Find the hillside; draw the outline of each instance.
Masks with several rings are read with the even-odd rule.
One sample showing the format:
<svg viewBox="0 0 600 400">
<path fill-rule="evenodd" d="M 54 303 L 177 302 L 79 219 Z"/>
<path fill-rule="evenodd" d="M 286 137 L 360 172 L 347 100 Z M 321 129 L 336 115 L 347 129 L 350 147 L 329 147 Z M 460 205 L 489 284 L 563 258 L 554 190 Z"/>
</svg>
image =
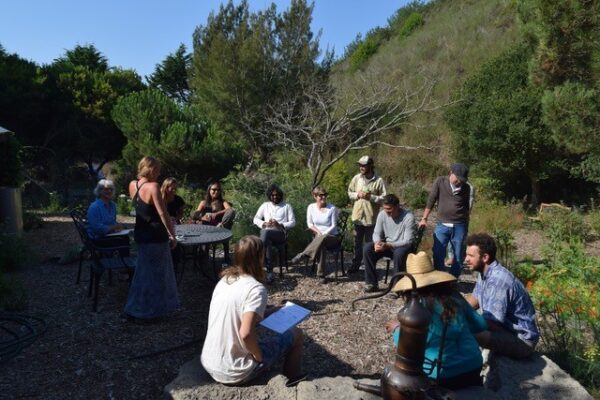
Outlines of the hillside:
<svg viewBox="0 0 600 400">
<path fill-rule="evenodd" d="M 409 86 L 416 87 L 422 76 L 438 81 L 431 97 L 438 106 L 460 99 L 460 88 L 465 79 L 483 63 L 497 55 L 517 41 L 519 37 L 515 11 L 510 2 L 503 0 L 478 1 L 474 0 L 440 0 L 428 4 L 421 12 L 424 23 L 407 37 L 395 35 L 381 45 L 360 70 L 352 73 L 348 59 L 337 64 L 334 74 L 334 83 L 342 94 L 352 87 L 359 87 L 374 78 L 386 82 L 390 85 L 407 82 Z M 380 172 L 387 179 L 393 192 L 404 181 L 414 179 L 426 182 L 437 173 L 445 171 L 445 166 L 451 162 L 448 152 L 449 130 L 442 117 L 443 109 L 412 119 L 403 132 L 397 132 L 389 141 L 395 144 L 424 145 L 434 147 L 433 151 L 409 151 L 380 146 L 375 155 Z"/>
</svg>

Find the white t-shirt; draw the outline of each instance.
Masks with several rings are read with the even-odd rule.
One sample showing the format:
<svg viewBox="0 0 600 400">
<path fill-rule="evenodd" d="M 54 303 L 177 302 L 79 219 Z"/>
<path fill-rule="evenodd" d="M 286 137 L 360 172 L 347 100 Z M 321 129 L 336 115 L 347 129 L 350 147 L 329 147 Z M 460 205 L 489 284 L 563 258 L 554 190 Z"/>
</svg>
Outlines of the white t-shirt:
<svg viewBox="0 0 600 400">
<path fill-rule="evenodd" d="M 337 208 L 331 204 L 327 204 L 325 208 L 319 209 L 315 203 L 311 203 L 307 208 L 307 225 L 309 228 L 314 225 L 318 229 L 321 234 L 326 234 L 337 235 Z"/>
<path fill-rule="evenodd" d="M 201 355 L 201 362 L 206 371 L 217 381 L 223 383 L 237 383 L 243 381 L 255 368 L 256 362 L 249 351 L 245 348 L 239 334 L 243 314 L 247 312 L 254 312 L 262 318 L 267 304 L 268 293 L 266 288 L 252 276 L 242 275 L 235 281 L 222 278 L 215 287 L 210 304 L 207 333 Z"/>
<path fill-rule="evenodd" d="M 262 229 L 263 223 L 272 219 L 283 225 L 286 230 L 288 230 L 294 227 L 296 222 L 293 210 L 290 204 L 281 201 L 278 205 L 271 202 L 264 202 L 259 208 L 252 222 L 257 226 Z"/>
</svg>

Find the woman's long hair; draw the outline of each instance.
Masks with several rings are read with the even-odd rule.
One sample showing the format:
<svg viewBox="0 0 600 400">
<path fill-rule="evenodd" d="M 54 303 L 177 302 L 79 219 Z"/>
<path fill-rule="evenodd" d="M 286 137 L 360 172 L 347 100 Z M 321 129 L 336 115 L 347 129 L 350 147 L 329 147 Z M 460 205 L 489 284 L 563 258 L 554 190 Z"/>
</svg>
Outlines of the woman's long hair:
<svg viewBox="0 0 600 400">
<path fill-rule="evenodd" d="M 212 196 L 211 195 L 210 190 L 213 185 L 218 185 L 221 190 L 217 193 L 219 193 L 215 200 L 220 200 L 221 202 L 225 201 L 223 199 L 223 192 L 222 186 L 220 181 L 216 180 L 210 183 L 207 187 L 206 191 L 205 202 L 207 206 L 210 206 L 213 200 Z"/>
<path fill-rule="evenodd" d="M 455 299 L 456 291 L 456 284 L 455 280 L 450 282 L 444 282 L 423 287 L 418 289 L 418 293 L 426 300 L 426 305 L 429 311 L 433 312 L 434 304 L 436 300 L 441 304 L 443 310 L 441 316 L 441 320 L 444 322 L 448 322 L 456 316 L 459 304 Z M 405 294 L 407 299 L 409 295 L 409 290 Z"/>
<path fill-rule="evenodd" d="M 237 243 L 235 247 L 234 260 L 233 266 L 224 270 L 221 275 L 228 280 L 236 280 L 242 275 L 250 275 L 263 284 L 266 279 L 264 268 L 264 246 L 260 238 L 254 235 L 248 235 L 241 238 Z"/>
<path fill-rule="evenodd" d="M 138 178 L 146 178 L 148 179 L 150 175 L 161 168 L 161 163 L 156 158 L 149 156 L 144 156 L 138 164 Z"/>
<path fill-rule="evenodd" d="M 177 184 L 177 180 L 173 177 L 167 177 L 163 182 L 160 189 L 161 195 L 166 205 L 167 201 L 167 189 L 173 184 Z"/>
</svg>

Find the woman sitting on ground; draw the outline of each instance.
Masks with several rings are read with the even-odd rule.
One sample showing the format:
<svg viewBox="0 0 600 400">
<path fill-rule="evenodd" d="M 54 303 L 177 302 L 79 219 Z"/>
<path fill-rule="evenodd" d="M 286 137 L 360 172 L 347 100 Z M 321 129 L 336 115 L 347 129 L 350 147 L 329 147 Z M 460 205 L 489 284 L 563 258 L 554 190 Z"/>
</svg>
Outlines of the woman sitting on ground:
<svg viewBox="0 0 600 400">
<path fill-rule="evenodd" d="M 181 197 L 176 194 L 178 186 L 177 180 L 173 177 L 167 177 L 163 182 L 160 190 L 170 216 L 174 221 L 175 224 L 181 224 L 184 212 L 185 201 Z"/>
<path fill-rule="evenodd" d="M 311 193 L 316 201 L 308 206 L 306 216 L 308 228 L 312 231 L 314 238 L 306 248 L 292 259 L 292 263 L 298 263 L 303 257 L 308 257 L 312 260 L 318 259 L 317 275 L 320 279 L 320 283 L 326 283 L 326 249 L 336 246 L 340 243 L 341 239 L 338 234 L 337 225 L 338 210 L 335 206 L 327 202 L 327 193 L 324 188 L 320 186 L 316 186 Z"/>
<path fill-rule="evenodd" d="M 230 203 L 223 199 L 223 193 L 220 181 L 213 181 L 208 186 L 205 199 L 200 202 L 194 215 L 194 219 L 205 225 L 220 226 L 231 230 L 235 216 L 235 212 Z"/>
<path fill-rule="evenodd" d="M 487 330 L 487 324 L 481 315 L 474 311 L 458 291 L 456 285 L 456 278 L 448 273 L 434 270 L 431 260 L 427 254 L 421 251 L 417 254 L 409 254 L 407 260 L 407 271 L 415 278 L 418 290 L 422 303 L 431 313 L 432 317 L 428 332 L 423 369 L 424 373 L 432 380 L 438 379 L 440 385 L 451 390 L 456 390 L 470 386 L 481 386 L 482 357 L 477 338 L 481 337 Z M 396 284 L 392 290 L 403 294 L 408 298 L 409 294 L 412 289 L 412 284 L 408 277 L 403 277 Z M 385 327 L 388 333 L 393 333 L 394 342 L 397 347 L 400 336 L 400 327 L 397 319 L 386 322 Z M 446 331 L 440 371 L 433 361 L 439 358 L 440 346 L 444 330 Z"/>
<path fill-rule="evenodd" d="M 223 271 L 220 279 L 213 292 L 209 311 L 207 332 L 201 355 L 201 362 L 206 371 L 218 382 L 230 385 L 241 385 L 251 381 L 264 373 L 280 359 L 284 357 L 283 372 L 288 378 L 288 386 L 295 385 L 302 377 L 303 335 L 301 330 L 295 327 L 280 335 L 259 337 L 256 330 L 256 324 L 270 313 L 266 310 L 268 292 L 264 285 L 265 275 L 263 268 L 264 256 L 263 242 L 257 236 L 244 236 L 236 245 L 234 266 Z"/>
</svg>

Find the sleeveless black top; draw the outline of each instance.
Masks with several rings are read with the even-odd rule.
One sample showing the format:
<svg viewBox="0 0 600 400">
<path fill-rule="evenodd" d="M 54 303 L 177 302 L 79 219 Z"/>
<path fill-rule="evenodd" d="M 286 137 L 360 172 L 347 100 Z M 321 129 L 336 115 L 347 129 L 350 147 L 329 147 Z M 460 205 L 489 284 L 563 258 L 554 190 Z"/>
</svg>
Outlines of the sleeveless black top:
<svg viewBox="0 0 600 400">
<path fill-rule="evenodd" d="M 136 216 L 136 222 L 134 232 L 135 241 L 139 243 L 158 243 L 168 241 L 168 233 L 162 222 L 154 204 L 146 204 L 139 196 L 139 190 L 146 182 L 139 186 L 138 185 L 139 182 L 136 182 L 136 193 L 133 200 L 135 206 Z"/>
</svg>

